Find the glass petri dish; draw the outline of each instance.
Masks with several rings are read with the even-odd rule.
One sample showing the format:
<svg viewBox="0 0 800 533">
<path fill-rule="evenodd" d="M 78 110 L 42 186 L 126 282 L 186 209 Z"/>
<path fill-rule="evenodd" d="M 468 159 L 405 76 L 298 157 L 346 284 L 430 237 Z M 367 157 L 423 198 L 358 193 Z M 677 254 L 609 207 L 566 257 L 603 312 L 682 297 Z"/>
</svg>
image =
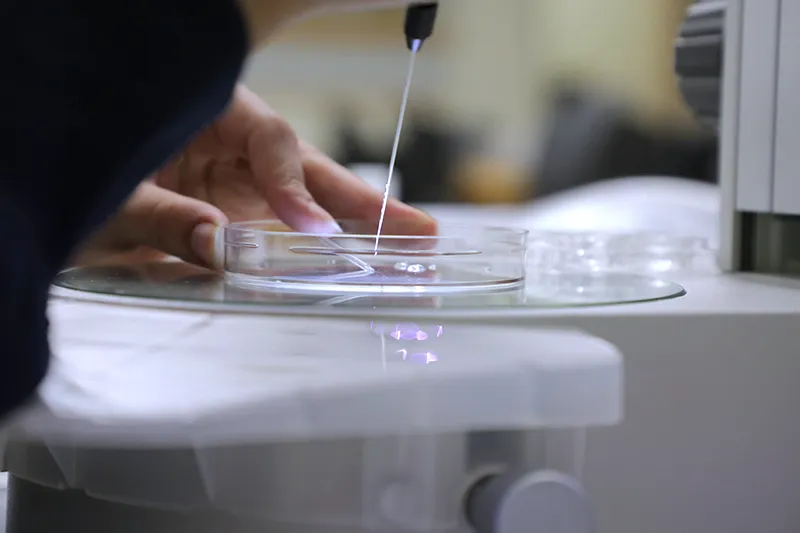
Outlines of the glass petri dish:
<svg viewBox="0 0 800 533">
<path fill-rule="evenodd" d="M 539 272 L 580 273 L 631 273 L 656 276 L 674 273 L 700 273 L 716 271 L 714 251 L 706 239 L 654 233 L 545 232 L 536 232 L 529 235 L 528 271 Z"/>
<path fill-rule="evenodd" d="M 526 272 L 527 230 L 506 228 L 441 225 L 436 236 L 384 235 L 376 242 L 375 233 L 357 232 L 325 235 L 293 232 L 277 221 L 253 221 L 229 224 L 224 230 L 224 266 L 226 279 L 230 284 L 251 289 L 320 293 L 403 294 L 442 294 L 507 290 L 523 286 Z M 358 228 L 355 224 L 341 221 L 342 228 Z"/>
</svg>

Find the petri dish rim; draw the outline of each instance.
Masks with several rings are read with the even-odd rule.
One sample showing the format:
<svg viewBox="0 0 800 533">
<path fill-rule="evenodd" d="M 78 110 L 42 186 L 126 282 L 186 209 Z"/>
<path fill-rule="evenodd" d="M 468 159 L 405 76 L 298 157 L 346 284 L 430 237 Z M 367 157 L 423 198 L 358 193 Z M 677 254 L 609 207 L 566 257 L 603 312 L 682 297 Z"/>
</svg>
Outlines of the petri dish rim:
<svg viewBox="0 0 800 533">
<path fill-rule="evenodd" d="M 246 231 L 253 232 L 257 235 L 284 237 L 299 237 L 303 236 L 325 238 L 373 239 L 377 238 L 377 233 L 323 233 L 302 232 L 289 230 L 276 230 L 260 229 L 256 226 L 263 226 L 269 224 L 284 224 L 276 219 L 264 219 L 251 221 L 233 222 L 222 227 L 227 237 L 228 230 Z M 466 224 L 455 224 L 447 223 L 438 225 L 437 228 L 442 229 L 458 230 L 476 232 L 480 234 L 500 233 L 510 236 L 526 238 L 531 234 L 530 230 L 522 228 L 498 226 L 486 226 Z M 444 234 L 426 235 L 396 234 L 386 233 L 381 235 L 381 239 L 404 240 L 421 240 L 457 238 L 457 236 Z M 337 223 L 360 222 L 356 220 L 339 219 Z"/>
</svg>

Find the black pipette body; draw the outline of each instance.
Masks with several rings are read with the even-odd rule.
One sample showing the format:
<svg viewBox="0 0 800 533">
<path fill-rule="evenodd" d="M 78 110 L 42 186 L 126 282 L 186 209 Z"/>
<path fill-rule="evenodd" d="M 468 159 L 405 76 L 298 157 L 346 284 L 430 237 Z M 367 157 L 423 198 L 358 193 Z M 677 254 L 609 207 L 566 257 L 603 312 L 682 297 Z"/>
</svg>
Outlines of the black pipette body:
<svg viewBox="0 0 800 533">
<path fill-rule="evenodd" d="M 407 8 L 404 28 L 407 45 L 410 51 L 416 51 L 420 49 L 425 40 L 432 35 L 435 23 L 438 7 L 438 2 L 422 3 L 412 5 Z"/>
</svg>

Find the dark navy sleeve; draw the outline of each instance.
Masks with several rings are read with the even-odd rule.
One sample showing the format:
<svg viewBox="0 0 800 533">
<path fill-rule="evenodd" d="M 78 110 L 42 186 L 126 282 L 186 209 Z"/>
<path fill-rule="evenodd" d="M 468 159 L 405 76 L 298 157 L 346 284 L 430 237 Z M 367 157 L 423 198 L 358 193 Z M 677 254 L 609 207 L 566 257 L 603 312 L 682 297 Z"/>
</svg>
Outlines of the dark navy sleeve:
<svg viewBox="0 0 800 533">
<path fill-rule="evenodd" d="M 83 238 L 115 211 L 141 180 L 176 153 L 191 136 L 214 119 L 229 102 L 248 50 L 247 28 L 234 0 L 0 0 L 0 261 L 0 417 L 29 398 L 45 374 L 49 357 L 46 314 L 48 284 Z"/>
</svg>

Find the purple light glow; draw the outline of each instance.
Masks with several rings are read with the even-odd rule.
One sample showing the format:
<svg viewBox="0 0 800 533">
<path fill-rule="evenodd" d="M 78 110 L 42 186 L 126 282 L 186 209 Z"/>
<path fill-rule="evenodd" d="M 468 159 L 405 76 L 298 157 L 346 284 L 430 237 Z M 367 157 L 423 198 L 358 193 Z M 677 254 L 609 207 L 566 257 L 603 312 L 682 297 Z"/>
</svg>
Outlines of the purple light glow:
<svg viewBox="0 0 800 533">
<path fill-rule="evenodd" d="M 430 338 L 428 333 L 423 330 L 416 324 L 409 323 L 407 324 L 399 324 L 395 325 L 388 335 L 396 340 L 411 340 L 424 341 Z M 374 321 L 370 323 L 370 330 L 378 335 L 382 335 L 386 333 L 387 329 L 385 325 L 377 324 Z M 443 325 L 436 326 L 436 338 L 443 336 Z"/>
<path fill-rule="evenodd" d="M 422 353 L 418 353 L 414 354 L 410 357 L 410 361 L 414 363 L 425 364 L 429 364 L 434 363 L 438 361 L 438 357 L 431 352 L 426 352 Z"/>
<path fill-rule="evenodd" d="M 437 362 L 439 360 L 437 355 L 431 352 L 419 353 L 412 354 L 409 358 L 408 350 L 404 349 L 399 349 L 396 353 L 400 355 L 403 361 L 409 361 L 413 363 L 425 364 L 429 364 Z"/>
<path fill-rule="evenodd" d="M 382 336 L 387 333 L 392 338 L 398 341 L 424 341 L 429 339 L 430 335 L 421 329 L 417 324 L 409 323 L 395 325 L 391 331 L 385 325 L 377 324 L 370 322 L 370 330 L 377 334 Z M 396 354 L 399 355 L 401 360 L 417 364 L 430 364 L 438 362 L 439 358 L 436 354 L 429 351 L 410 354 L 407 348 L 396 349 Z M 443 326 L 439 325 L 434 327 L 436 328 L 436 337 L 439 338 L 443 336 Z"/>
<path fill-rule="evenodd" d="M 397 340 L 422 340 L 427 339 L 427 334 L 419 328 L 417 324 L 410 323 L 412 324 L 400 324 L 396 325 L 394 331 L 390 332 L 390 336 Z M 421 333 L 425 337 L 419 338 Z"/>
</svg>

